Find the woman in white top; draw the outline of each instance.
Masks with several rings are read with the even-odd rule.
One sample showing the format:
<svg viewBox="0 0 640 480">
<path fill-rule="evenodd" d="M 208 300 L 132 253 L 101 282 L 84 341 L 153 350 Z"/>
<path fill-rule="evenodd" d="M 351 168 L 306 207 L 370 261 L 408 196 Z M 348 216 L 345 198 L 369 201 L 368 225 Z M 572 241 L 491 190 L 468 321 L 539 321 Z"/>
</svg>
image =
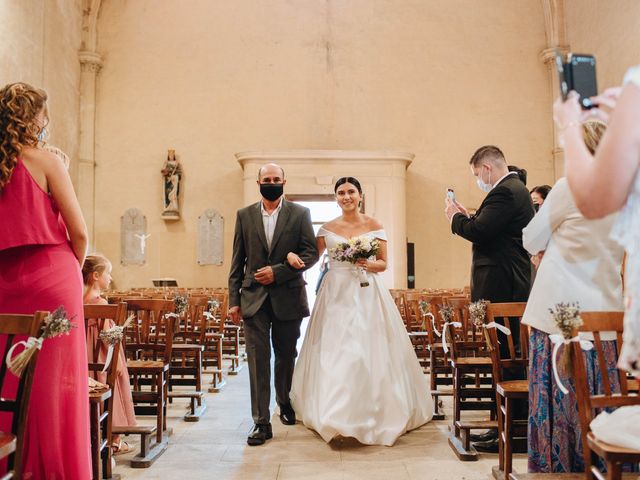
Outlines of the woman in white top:
<svg viewBox="0 0 640 480">
<path fill-rule="evenodd" d="M 583 115 L 578 103 L 576 94 L 572 93 L 566 102 L 556 101 L 554 108 L 554 117 L 564 135 L 567 177 L 578 207 L 587 218 L 599 218 L 616 211 L 622 210 L 612 236 L 624 246 L 627 254 L 625 273 L 625 304 L 626 308 L 623 350 L 620 355 L 619 366 L 640 377 L 640 65 L 632 68 L 626 74 L 622 88 L 609 89 L 592 101 L 597 105 L 613 108 L 607 134 L 603 139 L 602 144 L 595 155 L 586 149 L 578 132 L 578 126 Z M 595 113 L 607 117 L 602 110 L 596 108 Z"/>
<path fill-rule="evenodd" d="M 609 238 L 616 219 L 615 213 L 599 220 L 587 220 L 579 211 L 574 201 L 566 178 L 561 178 L 552 189 L 538 213 L 523 231 L 523 244 L 532 256 L 544 252 L 522 321 L 531 326 L 530 346 L 529 395 L 529 471 L 549 473 L 574 472 L 584 471 L 577 404 L 572 381 L 560 372 L 563 383 L 570 391 L 564 395 L 553 380 L 551 357 L 553 346 L 548 335 L 560 332 L 548 311 L 558 303 L 578 302 L 582 311 L 623 311 L 621 272 L 623 248 Z M 602 122 L 590 121 L 582 125 L 582 134 L 589 149 L 594 151 L 606 127 Z M 604 341 L 609 368 L 615 371 L 615 345 Z M 603 379 L 594 374 L 589 376 L 596 391 Z M 593 370 L 593 352 L 587 354 L 589 370 Z"/>
</svg>

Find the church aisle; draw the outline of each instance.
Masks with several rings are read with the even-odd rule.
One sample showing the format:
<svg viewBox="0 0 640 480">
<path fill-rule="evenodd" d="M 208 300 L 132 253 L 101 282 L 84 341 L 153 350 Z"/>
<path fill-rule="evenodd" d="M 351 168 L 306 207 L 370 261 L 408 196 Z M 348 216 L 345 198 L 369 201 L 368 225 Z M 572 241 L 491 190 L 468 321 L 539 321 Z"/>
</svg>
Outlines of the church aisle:
<svg viewBox="0 0 640 480">
<path fill-rule="evenodd" d="M 168 449 L 149 469 L 131 469 L 128 461 L 135 453 L 116 457 L 118 465 L 115 471 L 125 479 L 146 479 L 150 480 L 176 478 L 192 479 L 209 478 L 236 480 L 291 480 L 295 479 L 334 480 L 378 479 L 383 480 L 486 480 L 490 478 L 491 467 L 497 464 L 497 455 L 483 455 L 479 462 L 459 462 L 447 443 L 448 430 L 446 421 L 432 422 L 404 436 L 392 447 L 364 446 L 344 440 L 327 445 L 319 436 L 305 428 L 301 423 L 291 427 L 283 426 L 276 415 L 272 419 L 274 438 L 261 447 L 246 446 L 246 436 L 251 428 L 248 371 L 246 364 L 237 377 L 230 376 L 224 390 L 217 394 L 206 394 L 207 410 L 199 423 L 187 423 L 181 420 L 187 405 L 186 401 L 178 400 L 168 407 L 168 426 L 174 429 Z M 516 471 L 524 472 L 526 468 L 526 455 L 516 455 L 514 465 Z M 451 412 L 451 406 L 445 403 L 445 412 Z M 143 418 L 142 423 L 152 423 L 152 419 Z"/>
</svg>

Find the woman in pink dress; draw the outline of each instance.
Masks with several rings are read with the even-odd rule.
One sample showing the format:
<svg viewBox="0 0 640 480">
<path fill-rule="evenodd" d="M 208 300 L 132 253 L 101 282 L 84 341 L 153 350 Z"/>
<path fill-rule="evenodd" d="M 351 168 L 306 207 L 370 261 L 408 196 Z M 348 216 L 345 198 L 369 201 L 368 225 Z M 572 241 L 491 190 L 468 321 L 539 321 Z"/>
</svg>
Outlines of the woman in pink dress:
<svg viewBox="0 0 640 480">
<path fill-rule="evenodd" d="M 101 292 L 110 286 L 112 266 L 111 262 L 104 256 L 97 254 L 87 256 L 82 269 L 84 284 L 84 304 L 92 304 L 105 305 L 109 302 L 101 296 Z M 113 426 L 137 426 L 129 378 L 124 350 L 121 348 L 117 366 L 117 377 L 114 390 Z M 87 331 L 87 351 L 88 357 L 97 363 L 104 362 L 107 356 L 108 346 L 98 339 L 99 335 L 98 325 L 96 319 L 90 319 Z M 113 435 L 112 448 L 115 455 L 123 454 L 128 452 L 132 449 L 129 444 L 123 441 L 119 435 Z M 100 382 L 106 384 L 106 373 L 97 373 L 95 379 Z M 105 331 L 114 326 L 113 321 L 107 320 L 102 327 Z"/>
<path fill-rule="evenodd" d="M 86 226 L 68 174 L 62 161 L 55 155 L 39 148 L 47 122 L 46 92 L 22 83 L 6 85 L 0 92 L 0 220 L 0 313 L 32 314 L 36 310 L 52 311 L 62 305 L 76 326 L 69 335 L 45 340 L 38 358 L 31 392 L 23 450 L 23 479 L 90 479 L 91 473 L 86 342 L 83 325 L 82 282 L 80 267 L 84 260 L 87 243 Z M 18 378 L 9 373 L 0 387 L 0 395 L 15 399 Z M 10 431 L 11 415 L 5 412 L 0 414 L 0 430 Z M 7 336 L 0 336 L 0 352 L 6 344 Z M 0 466 L 0 473 L 7 468 Z"/>
</svg>

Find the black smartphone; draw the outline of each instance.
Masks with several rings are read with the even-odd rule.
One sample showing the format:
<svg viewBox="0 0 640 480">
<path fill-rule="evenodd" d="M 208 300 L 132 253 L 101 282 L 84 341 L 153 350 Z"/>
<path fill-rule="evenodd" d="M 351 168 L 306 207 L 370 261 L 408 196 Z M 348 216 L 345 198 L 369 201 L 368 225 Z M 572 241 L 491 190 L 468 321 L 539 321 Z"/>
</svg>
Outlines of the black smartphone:
<svg viewBox="0 0 640 480">
<path fill-rule="evenodd" d="M 597 95 L 596 64 L 594 55 L 570 53 L 566 62 L 564 62 L 559 52 L 556 52 L 556 66 L 559 76 L 560 88 L 560 92 L 564 101 L 571 90 L 577 91 L 579 97 L 579 102 L 584 110 L 594 107 L 590 97 Z"/>
</svg>

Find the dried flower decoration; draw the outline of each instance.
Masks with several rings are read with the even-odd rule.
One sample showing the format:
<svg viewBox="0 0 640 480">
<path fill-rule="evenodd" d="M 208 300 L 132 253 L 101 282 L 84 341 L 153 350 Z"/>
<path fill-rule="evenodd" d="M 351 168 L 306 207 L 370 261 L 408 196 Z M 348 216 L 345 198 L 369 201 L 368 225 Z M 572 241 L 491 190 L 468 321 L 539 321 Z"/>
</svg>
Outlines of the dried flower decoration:
<svg viewBox="0 0 640 480">
<path fill-rule="evenodd" d="M 179 295 L 176 295 L 174 299 L 175 311 L 176 314 L 181 315 L 186 312 L 188 306 L 188 302 L 187 297 Z"/>
<path fill-rule="evenodd" d="M 125 321 L 122 326 L 115 325 L 108 329 L 101 331 L 99 335 L 100 339 L 105 343 L 110 346 L 112 346 L 122 341 L 124 337 L 124 331 L 133 321 L 136 315 L 131 314 Z"/>
<path fill-rule="evenodd" d="M 583 320 L 580 316 L 580 309 L 578 303 L 558 303 L 555 307 L 555 309 L 548 309 L 553 318 L 556 325 L 561 332 L 564 339 L 568 340 L 572 338 L 574 330 L 583 324 Z"/>
<path fill-rule="evenodd" d="M 59 306 L 53 313 L 48 314 L 43 323 L 43 328 L 40 337 L 30 337 L 25 341 L 16 342 L 7 353 L 6 362 L 8 369 L 15 375 L 20 377 L 28 365 L 31 359 L 37 350 L 41 349 L 44 340 L 61 335 L 69 335 L 71 329 L 77 326 L 69 320 L 67 314 L 63 306 Z M 13 351 L 18 345 L 24 345 L 25 349 L 15 357 L 11 358 Z"/>
<path fill-rule="evenodd" d="M 478 301 L 470 303 L 468 308 L 471 322 L 475 325 L 480 327 L 484 324 L 486 317 L 487 310 L 487 306 L 489 302 L 483 299 L 478 300 Z"/>
</svg>

